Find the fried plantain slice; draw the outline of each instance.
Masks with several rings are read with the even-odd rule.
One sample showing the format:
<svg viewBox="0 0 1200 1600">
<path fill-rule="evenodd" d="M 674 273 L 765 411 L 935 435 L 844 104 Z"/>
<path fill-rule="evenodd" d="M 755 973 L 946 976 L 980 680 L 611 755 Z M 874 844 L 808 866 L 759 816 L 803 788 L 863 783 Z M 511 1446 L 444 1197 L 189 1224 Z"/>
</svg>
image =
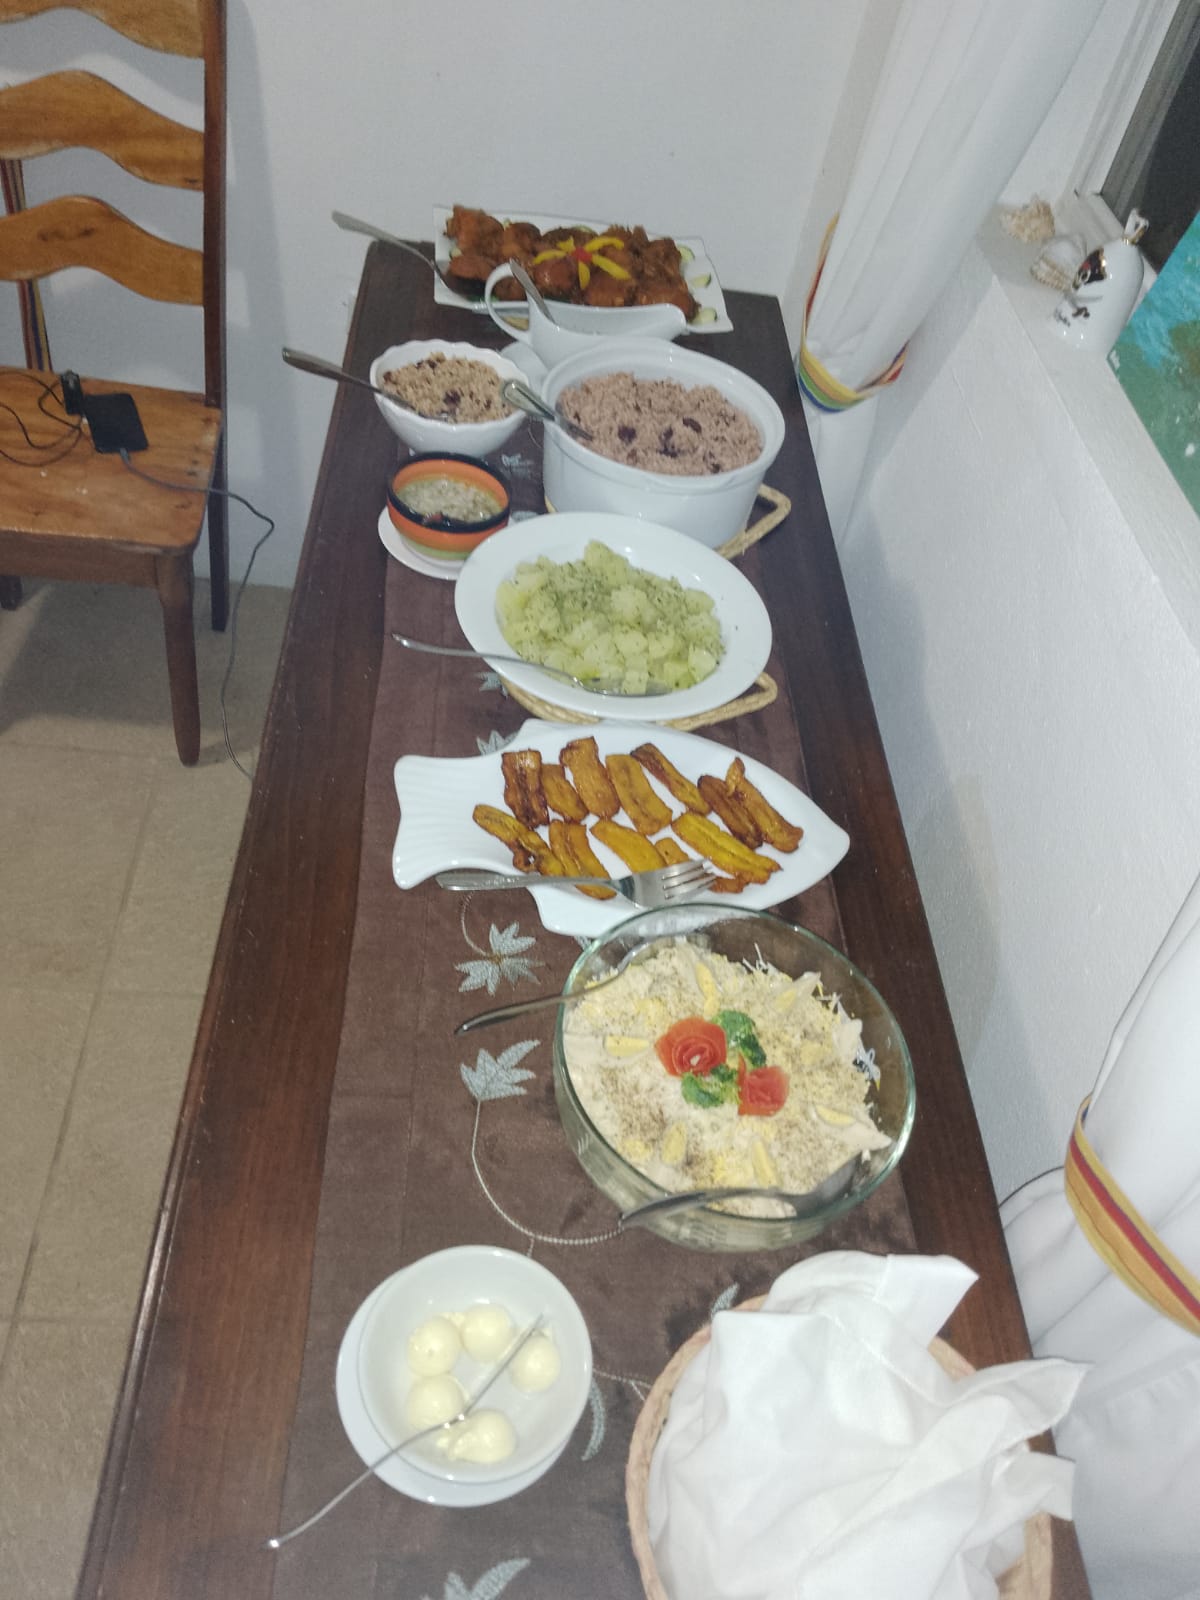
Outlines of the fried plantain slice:
<svg viewBox="0 0 1200 1600">
<path fill-rule="evenodd" d="M 599 757 L 595 737 L 572 740 L 560 751 L 560 761 L 568 771 L 580 796 L 589 811 L 602 819 L 613 819 L 620 808 L 620 801 L 607 772 Z"/>
<path fill-rule="evenodd" d="M 804 831 L 802 827 L 788 822 L 747 778 L 742 760 L 738 758 L 731 763 L 726 776 L 726 789 L 736 796 L 757 825 L 765 842 L 786 853 L 794 851 L 802 840 Z"/>
<path fill-rule="evenodd" d="M 704 892 L 706 893 L 740 894 L 745 888 L 750 880 L 743 876 L 717 876 Z"/>
<path fill-rule="evenodd" d="M 587 807 L 559 764 L 543 762 L 541 768 L 542 789 L 548 807 L 566 820 L 579 823 L 584 822 L 589 813 Z"/>
<path fill-rule="evenodd" d="M 529 828 L 536 828 L 550 822 L 541 776 L 542 760 L 539 752 L 529 749 L 516 751 L 507 750 L 502 753 L 501 762 L 504 785 L 504 800 L 510 811 Z"/>
<path fill-rule="evenodd" d="M 710 819 L 686 811 L 672 822 L 672 827 L 679 837 L 722 871 L 733 877 L 743 877 L 752 882 L 765 883 L 773 872 L 780 870 L 779 864 L 752 850 L 725 832 Z"/>
<path fill-rule="evenodd" d="M 762 835 L 747 809 L 736 795 L 732 793 L 720 779 L 710 775 L 703 775 L 698 781 L 699 790 L 734 837 L 751 849 L 757 848 L 762 842 Z"/>
<path fill-rule="evenodd" d="M 697 786 L 684 776 L 654 744 L 646 743 L 635 748 L 631 753 L 650 774 L 661 782 L 671 795 L 688 809 L 702 815 L 708 815 L 710 808 Z"/>
<path fill-rule="evenodd" d="M 563 821 L 556 818 L 549 823 L 550 844 L 557 858 L 567 866 L 567 875 L 576 876 L 592 875 L 602 879 L 610 876 L 591 848 L 586 829 L 581 823 Z M 607 887 L 592 888 L 579 885 L 581 892 L 595 899 L 614 898 L 615 891 Z"/>
<path fill-rule="evenodd" d="M 676 839 L 669 834 L 653 842 L 659 854 L 664 865 L 671 865 L 682 864 L 696 859 L 683 849 Z"/>
<path fill-rule="evenodd" d="M 632 872 L 656 870 L 666 864 L 653 843 L 640 833 L 608 819 L 601 819 L 592 826 L 592 835 L 614 852 Z"/>
<path fill-rule="evenodd" d="M 473 809 L 472 816 L 476 824 L 508 847 L 512 853 L 514 865 L 522 872 L 536 872 L 546 876 L 568 876 L 564 863 L 559 861 L 551 847 L 536 833 L 515 817 L 492 806 L 480 804 Z"/>
<path fill-rule="evenodd" d="M 640 763 L 633 755 L 613 754 L 605 758 L 605 766 L 620 800 L 622 808 L 639 833 L 649 836 L 669 826 L 672 813 L 652 788 Z"/>
<path fill-rule="evenodd" d="M 666 835 L 653 842 L 665 865 L 680 864 L 697 859 L 683 849 L 676 839 L 670 835 Z M 733 876 L 727 877 L 717 876 L 707 887 L 704 892 L 733 894 L 742 892 L 749 880 L 743 876 Z"/>
</svg>

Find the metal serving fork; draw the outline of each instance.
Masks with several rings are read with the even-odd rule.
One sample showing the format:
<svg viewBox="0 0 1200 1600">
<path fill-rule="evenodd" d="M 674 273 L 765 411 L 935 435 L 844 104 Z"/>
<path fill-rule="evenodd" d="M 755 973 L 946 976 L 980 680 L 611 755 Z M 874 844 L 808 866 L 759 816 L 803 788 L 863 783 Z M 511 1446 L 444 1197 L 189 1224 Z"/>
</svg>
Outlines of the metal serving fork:
<svg viewBox="0 0 1200 1600">
<path fill-rule="evenodd" d="M 703 861 L 690 860 L 657 869 L 619 877 L 518 875 L 510 873 L 470 869 L 451 870 L 437 874 L 435 881 L 445 889 L 459 891 L 476 891 L 513 888 L 586 886 L 612 888 L 638 906 L 647 909 L 656 909 L 700 894 L 715 881 L 715 875 Z"/>
</svg>

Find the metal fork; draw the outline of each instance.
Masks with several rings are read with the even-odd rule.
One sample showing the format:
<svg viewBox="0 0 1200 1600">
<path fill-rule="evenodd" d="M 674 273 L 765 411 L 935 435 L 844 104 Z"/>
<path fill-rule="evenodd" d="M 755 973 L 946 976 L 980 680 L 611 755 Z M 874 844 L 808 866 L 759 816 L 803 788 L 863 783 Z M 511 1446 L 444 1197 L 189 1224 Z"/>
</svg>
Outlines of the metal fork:
<svg viewBox="0 0 1200 1600">
<path fill-rule="evenodd" d="M 513 888 L 585 886 L 592 887 L 611 887 L 639 907 L 655 909 L 695 896 L 711 886 L 716 876 L 703 861 L 690 860 L 657 869 L 619 877 L 515 875 L 510 873 L 468 869 L 453 870 L 437 874 L 435 880 L 442 888 L 458 891 L 474 891 Z"/>
</svg>

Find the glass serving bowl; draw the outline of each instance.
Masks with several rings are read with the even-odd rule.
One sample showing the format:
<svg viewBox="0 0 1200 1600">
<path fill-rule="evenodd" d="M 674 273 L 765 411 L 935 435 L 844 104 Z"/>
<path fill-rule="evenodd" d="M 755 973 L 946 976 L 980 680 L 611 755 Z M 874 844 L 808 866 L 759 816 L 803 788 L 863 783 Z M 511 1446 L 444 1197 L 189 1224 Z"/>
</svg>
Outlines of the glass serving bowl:
<svg viewBox="0 0 1200 1600">
<path fill-rule="evenodd" d="M 871 983 L 848 958 L 810 931 L 765 912 L 700 902 L 638 913 L 589 944 L 575 963 L 563 989 L 569 994 L 607 975 L 629 953 L 666 938 L 682 938 L 735 962 L 765 962 L 793 978 L 816 971 L 827 994 L 839 996 L 846 1013 L 862 1022 L 862 1050 L 872 1052 L 878 1079 L 867 1098 L 869 1114 L 892 1143 L 860 1158 L 848 1188 L 817 1211 L 798 1217 L 760 1218 L 740 1216 L 706 1207 L 655 1218 L 644 1224 L 665 1239 L 697 1249 L 735 1251 L 779 1248 L 808 1240 L 863 1202 L 897 1166 L 906 1146 L 915 1117 L 915 1088 L 910 1053 L 895 1016 Z M 554 1087 L 560 1118 L 575 1155 L 596 1186 L 623 1212 L 668 1192 L 621 1156 L 595 1126 L 576 1093 L 566 1065 L 564 1025 L 569 1008 L 560 1007 L 554 1037 Z"/>
</svg>

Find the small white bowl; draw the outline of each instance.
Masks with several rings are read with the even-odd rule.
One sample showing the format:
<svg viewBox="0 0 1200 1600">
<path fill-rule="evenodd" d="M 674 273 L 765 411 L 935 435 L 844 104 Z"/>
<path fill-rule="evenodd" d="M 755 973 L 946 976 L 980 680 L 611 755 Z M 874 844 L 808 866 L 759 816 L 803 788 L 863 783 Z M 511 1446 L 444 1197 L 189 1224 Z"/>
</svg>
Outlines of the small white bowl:
<svg viewBox="0 0 1200 1600">
<path fill-rule="evenodd" d="M 661 341 L 611 339 L 595 351 L 571 356 L 551 368 L 541 386 L 544 399 L 553 406 L 565 391 L 589 378 L 627 371 L 637 378 L 672 380 L 688 388 L 712 384 L 754 422 L 763 441 L 756 460 L 732 471 L 704 476 L 671 476 L 625 465 L 598 454 L 560 428 L 546 427 L 544 438 L 544 482 L 546 497 L 556 511 L 602 511 L 634 516 L 673 528 L 715 549 L 742 531 L 765 477 L 783 444 L 785 425 L 779 407 L 763 387 L 727 363 Z"/>
<path fill-rule="evenodd" d="M 422 417 L 377 394 L 376 402 L 388 426 L 416 452 L 451 451 L 462 455 L 481 456 L 498 449 L 516 430 L 525 418 L 520 410 L 500 419 L 474 423 L 455 423 Z M 413 364 L 434 354 L 442 354 L 448 359 L 467 359 L 481 362 L 496 370 L 502 379 L 525 379 L 522 370 L 505 357 L 492 350 L 467 343 L 433 339 L 411 341 L 386 349 L 371 365 L 369 376 L 372 384 L 382 386 L 384 372 Z"/>
<path fill-rule="evenodd" d="M 489 1389 L 478 1409 L 499 1409 L 513 1425 L 518 1440 L 514 1453 L 496 1465 L 450 1461 L 434 1447 L 435 1434 L 395 1456 L 378 1474 L 398 1488 L 434 1503 L 484 1503 L 520 1491 L 545 1473 L 564 1450 L 588 1400 L 592 1368 L 590 1337 L 577 1303 L 557 1278 L 534 1260 L 500 1248 L 464 1245 L 425 1256 L 383 1282 L 369 1299 L 357 1350 L 357 1378 L 362 1407 L 383 1450 L 414 1432 L 404 1417 L 408 1390 L 415 1379 L 406 1360 L 409 1335 L 429 1318 L 486 1303 L 505 1307 L 519 1333 L 540 1316 L 561 1357 L 561 1372 L 550 1388 L 529 1394 L 519 1389 L 505 1371 Z M 498 1363 L 474 1361 L 463 1352 L 452 1370 L 469 1397 Z"/>
</svg>

